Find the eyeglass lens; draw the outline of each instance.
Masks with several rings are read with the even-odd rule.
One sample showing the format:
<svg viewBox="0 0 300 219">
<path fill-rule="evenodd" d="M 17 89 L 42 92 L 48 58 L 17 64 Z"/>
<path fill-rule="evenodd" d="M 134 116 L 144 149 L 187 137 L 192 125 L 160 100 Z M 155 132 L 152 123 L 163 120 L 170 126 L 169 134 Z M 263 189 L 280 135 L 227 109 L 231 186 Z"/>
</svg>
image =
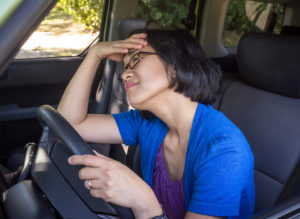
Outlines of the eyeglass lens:
<svg viewBox="0 0 300 219">
<path fill-rule="evenodd" d="M 156 55 L 156 53 L 150 52 L 141 52 L 141 51 L 137 53 L 132 56 L 127 64 L 122 70 L 118 76 L 118 78 L 122 83 L 122 76 L 124 72 L 128 69 L 133 69 L 139 62 L 142 58 L 143 56 L 148 55 Z"/>
</svg>

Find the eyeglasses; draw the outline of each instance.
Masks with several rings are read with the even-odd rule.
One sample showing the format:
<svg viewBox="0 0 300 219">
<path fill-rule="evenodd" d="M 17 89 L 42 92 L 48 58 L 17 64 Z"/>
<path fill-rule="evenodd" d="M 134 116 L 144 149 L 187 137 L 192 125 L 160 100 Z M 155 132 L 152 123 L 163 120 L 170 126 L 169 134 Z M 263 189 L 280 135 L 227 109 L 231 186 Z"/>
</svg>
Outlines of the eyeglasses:
<svg viewBox="0 0 300 219">
<path fill-rule="evenodd" d="M 129 69 L 133 69 L 140 61 L 144 56 L 151 55 L 157 55 L 157 53 L 151 52 L 138 51 L 138 52 L 133 55 L 130 59 L 129 61 L 120 73 L 118 77 L 119 80 L 122 81 L 122 76 L 125 71 Z"/>
</svg>

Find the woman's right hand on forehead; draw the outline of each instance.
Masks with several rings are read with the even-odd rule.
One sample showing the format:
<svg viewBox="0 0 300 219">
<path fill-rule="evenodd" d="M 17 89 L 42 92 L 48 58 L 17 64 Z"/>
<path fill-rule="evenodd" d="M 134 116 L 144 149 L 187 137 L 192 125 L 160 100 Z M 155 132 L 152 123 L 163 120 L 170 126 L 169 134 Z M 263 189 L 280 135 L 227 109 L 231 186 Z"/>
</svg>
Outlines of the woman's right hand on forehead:
<svg viewBox="0 0 300 219">
<path fill-rule="evenodd" d="M 143 47 L 147 45 L 146 37 L 146 33 L 142 33 L 138 34 L 135 34 L 124 40 L 116 41 L 106 41 L 100 42 L 94 45 L 90 48 L 89 53 L 93 53 L 96 57 L 100 59 L 107 58 L 114 61 L 121 62 L 123 59 L 124 55 L 126 55 L 129 51 L 130 50 L 139 50 L 143 48 Z"/>
</svg>

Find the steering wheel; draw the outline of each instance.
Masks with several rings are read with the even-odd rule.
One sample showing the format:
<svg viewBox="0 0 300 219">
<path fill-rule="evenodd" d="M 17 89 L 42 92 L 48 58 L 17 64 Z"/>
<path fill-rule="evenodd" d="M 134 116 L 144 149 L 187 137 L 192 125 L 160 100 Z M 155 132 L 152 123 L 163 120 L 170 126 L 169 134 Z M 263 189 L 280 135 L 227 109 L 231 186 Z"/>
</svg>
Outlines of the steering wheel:
<svg viewBox="0 0 300 219">
<path fill-rule="evenodd" d="M 43 132 L 35 160 L 31 172 L 32 177 L 46 196 L 49 201 L 63 218 L 99 218 L 100 215 L 105 218 L 111 216 L 123 218 L 134 218 L 130 209 L 112 204 L 107 202 L 102 199 L 92 197 L 84 186 L 84 182 L 78 178 L 78 171 L 83 166 L 73 166 L 68 164 L 67 160 L 71 155 L 93 154 L 91 147 L 86 143 L 69 123 L 52 107 L 48 105 L 43 105 L 38 110 L 37 115 L 40 122 L 43 127 Z"/>
</svg>

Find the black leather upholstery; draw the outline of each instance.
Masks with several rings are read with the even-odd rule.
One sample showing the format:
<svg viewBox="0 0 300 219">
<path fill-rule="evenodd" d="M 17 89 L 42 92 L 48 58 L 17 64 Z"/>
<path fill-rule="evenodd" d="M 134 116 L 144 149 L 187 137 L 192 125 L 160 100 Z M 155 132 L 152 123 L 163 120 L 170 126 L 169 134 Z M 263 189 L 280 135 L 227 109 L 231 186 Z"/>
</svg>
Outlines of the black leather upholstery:
<svg viewBox="0 0 300 219">
<path fill-rule="evenodd" d="M 255 157 L 256 212 L 270 207 L 280 200 L 288 198 L 299 193 L 300 181 L 300 177 L 297 171 L 299 167 L 300 153 L 300 131 L 300 61 L 300 38 L 295 36 L 286 36 L 267 34 L 250 33 L 244 36 L 241 40 L 238 49 L 238 65 L 241 75 L 239 80 L 235 74 L 234 77 L 227 76 L 223 84 L 223 93 L 218 100 L 218 109 L 228 117 L 242 130 L 250 144 Z"/>
</svg>

